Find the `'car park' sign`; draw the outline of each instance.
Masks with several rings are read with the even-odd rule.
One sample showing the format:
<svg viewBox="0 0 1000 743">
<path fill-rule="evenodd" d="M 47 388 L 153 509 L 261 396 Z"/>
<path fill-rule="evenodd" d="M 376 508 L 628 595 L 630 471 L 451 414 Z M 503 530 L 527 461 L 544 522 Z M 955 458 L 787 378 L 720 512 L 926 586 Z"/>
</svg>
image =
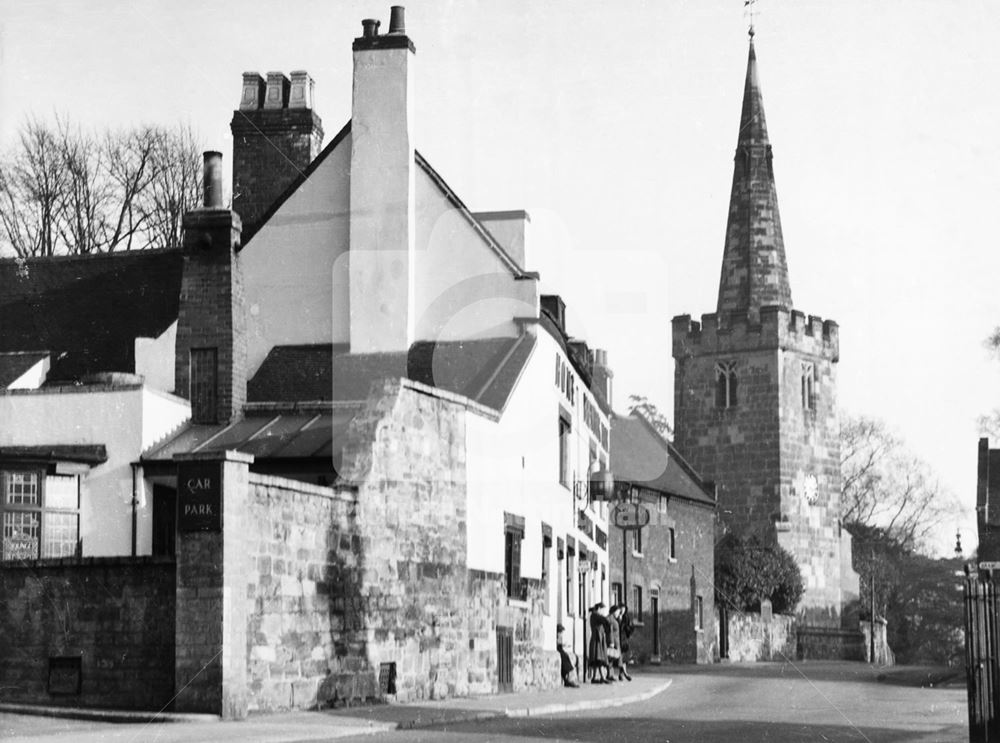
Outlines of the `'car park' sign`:
<svg viewBox="0 0 1000 743">
<path fill-rule="evenodd" d="M 183 532 L 212 531 L 222 531 L 221 495 L 221 479 L 222 473 L 221 462 L 184 462 L 178 466 L 178 531 Z"/>
</svg>

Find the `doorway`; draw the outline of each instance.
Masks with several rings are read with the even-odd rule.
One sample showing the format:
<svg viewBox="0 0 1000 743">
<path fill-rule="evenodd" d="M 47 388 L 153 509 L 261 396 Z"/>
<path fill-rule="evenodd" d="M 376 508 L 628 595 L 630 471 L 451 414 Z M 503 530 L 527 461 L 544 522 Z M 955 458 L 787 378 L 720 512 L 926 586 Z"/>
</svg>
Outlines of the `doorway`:
<svg viewBox="0 0 1000 743">
<path fill-rule="evenodd" d="M 176 550 L 177 502 L 176 489 L 163 485 L 153 484 L 152 531 L 152 555 L 174 557 Z"/>
</svg>

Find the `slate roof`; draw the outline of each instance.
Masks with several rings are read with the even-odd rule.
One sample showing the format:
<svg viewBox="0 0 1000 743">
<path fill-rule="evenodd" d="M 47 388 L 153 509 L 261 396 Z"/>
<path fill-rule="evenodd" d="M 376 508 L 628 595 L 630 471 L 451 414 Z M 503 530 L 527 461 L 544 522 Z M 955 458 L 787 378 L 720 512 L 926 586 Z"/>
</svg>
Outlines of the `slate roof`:
<svg viewBox="0 0 1000 743">
<path fill-rule="evenodd" d="M 188 424 L 179 432 L 166 441 L 154 446 L 143 455 L 143 461 L 171 461 L 173 454 L 182 453 L 235 450 L 254 455 L 256 460 L 277 460 L 328 459 L 335 467 L 345 441 L 347 429 L 356 411 L 349 409 L 314 412 L 293 412 L 252 414 L 231 424 Z"/>
<path fill-rule="evenodd" d="M 416 342 L 407 353 L 385 353 L 351 354 L 344 347 L 327 344 L 315 345 L 281 346 L 273 348 L 248 384 L 249 402 L 342 401 L 361 401 L 367 398 L 372 382 L 385 378 L 406 378 L 464 396 L 495 410 L 503 409 L 534 347 L 535 337 L 526 333 L 516 338 L 500 338 L 447 342 Z"/>
<path fill-rule="evenodd" d="M 25 460 L 46 462 L 51 461 L 76 462 L 92 465 L 102 464 L 108 460 L 105 444 L 53 444 L 51 445 L 25 446 L 0 446 L 0 461 Z"/>
<path fill-rule="evenodd" d="M 134 340 L 138 337 L 158 337 L 177 319 L 183 257 L 179 250 L 150 250 L 82 256 L 67 256 L 29 259 L 20 263 L 11 259 L 0 260 L 0 352 L 23 351 L 48 351 L 51 356 L 50 381 L 67 381 L 98 372 L 134 372 Z"/>
<path fill-rule="evenodd" d="M 0 352 L 0 389 L 6 388 L 29 370 L 40 361 L 44 359 L 49 355 L 47 351 L 38 351 L 36 352 Z"/>
<path fill-rule="evenodd" d="M 611 421 L 611 469 L 616 481 L 628 481 L 645 486 L 663 493 L 714 506 L 715 501 L 710 492 L 707 492 L 700 478 L 670 443 L 663 438 L 642 416 L 635 414 L 625 416 L 616 414 Z"/>
</svg>

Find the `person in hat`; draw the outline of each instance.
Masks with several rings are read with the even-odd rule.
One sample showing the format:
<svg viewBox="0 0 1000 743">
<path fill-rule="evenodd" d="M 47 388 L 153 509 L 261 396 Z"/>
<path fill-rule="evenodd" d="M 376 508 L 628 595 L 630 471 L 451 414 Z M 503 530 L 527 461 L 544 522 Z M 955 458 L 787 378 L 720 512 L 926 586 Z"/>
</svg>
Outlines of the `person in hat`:
<svg viewBox="0 0 1000 743">
<path fill-rule="evenodd" d="M 560 666 L 562 682 L 566 687 L 577 688 L 579 685 L 576 679 L 577 673 L 577 669 L 575 656 L 566 649 L 564 643 L 564 627 L 561 623 L 557 625 L 557 647 L 560 657 L 561 666 Z"/>
</svg>

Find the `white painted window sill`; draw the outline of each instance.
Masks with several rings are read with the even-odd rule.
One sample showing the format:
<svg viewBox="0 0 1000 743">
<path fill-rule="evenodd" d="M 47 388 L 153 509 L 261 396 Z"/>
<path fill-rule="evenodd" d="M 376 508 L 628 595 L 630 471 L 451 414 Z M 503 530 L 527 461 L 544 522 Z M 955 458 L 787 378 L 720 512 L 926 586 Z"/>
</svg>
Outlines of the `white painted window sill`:
<svg viewBox="0 0 1000 743">
<path fill-rule="evenodd" d="M 511 598 L 508 598 L 507 605 L 511 607 L 527 609 L 529 608 L 529 602 Z"/>
</svg>

